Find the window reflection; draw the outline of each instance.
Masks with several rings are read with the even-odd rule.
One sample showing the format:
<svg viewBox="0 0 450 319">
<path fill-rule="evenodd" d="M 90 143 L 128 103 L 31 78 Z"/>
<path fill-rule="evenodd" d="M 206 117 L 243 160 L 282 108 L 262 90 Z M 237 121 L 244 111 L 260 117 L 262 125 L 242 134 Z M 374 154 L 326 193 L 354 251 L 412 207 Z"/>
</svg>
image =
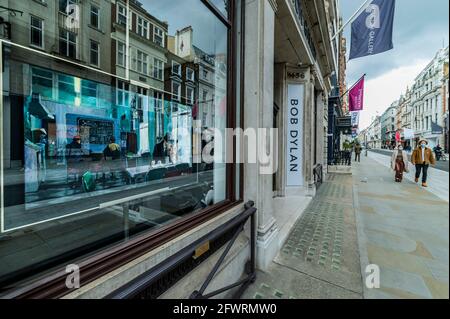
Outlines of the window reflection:
<svg viewBox="0 0 450 319">
<path fill-rule="evenodd" d="M 226 17 L 228 17 L 229 4 L 229 0 L 211 0 L 211 1 L 218 10 Z"/>
<path fill-rule="evenodd" d="M 213 128 L 225 130 L 227 109 L 228 29 L 200 0 L 185 0 L 99 1 L 94 4 L 72 0 L 41 3 L 29 0 L 28 11 L 14 17 L 6 12 L 0 13 L 13 27 L 12 44 L 3 43 L 3 110 L 6 123 L 3 127 L 4 191 L 3 223 L 0 244 L 0 283 L 14 271 L 51 258 L 75 258 L 120 241 L 145 230 L 155 228 L 216 203 L 225 200 L 225 164 L 197 162 L 203 150 L 214 138 L 202 139 L 201 132 Z M 226 8 L 223 1 L 212 1 L 224 13 Z M 10 9 L 25 10 L 15 2 L 9 1 Z M 13 44 L 33 48 L 33 52 Z M 21 258 L 26 252 L 32 258 Z M 51 54 L 53 58 L 39 53 Z"/>
</svg>

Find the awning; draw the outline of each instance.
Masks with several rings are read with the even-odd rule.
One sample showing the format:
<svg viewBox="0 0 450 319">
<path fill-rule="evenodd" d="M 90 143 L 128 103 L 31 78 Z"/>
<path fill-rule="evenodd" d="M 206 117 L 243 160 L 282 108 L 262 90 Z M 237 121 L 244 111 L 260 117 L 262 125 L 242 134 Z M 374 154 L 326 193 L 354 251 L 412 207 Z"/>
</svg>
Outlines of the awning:
<svg viewBox="0 0 450 319">
<path fill-rule="evenodd" d="M 41 98 L 39 94 L 37 94 L 33 93 L 32 98 L 28 106 L 28 112 L 33 116 L 39 119 L 44 120 L 53 120 L 55 119 L 54 115 L 50 113 L 50 112 L 41 102 Z"/>
<path fill-rule="evenodd" d="M 442 134 L 443 130 L 443 127 L 440 126 L 436 123 L 432 121 L 431 122 L 431 128 L 432 134 Z"/>
</svg>

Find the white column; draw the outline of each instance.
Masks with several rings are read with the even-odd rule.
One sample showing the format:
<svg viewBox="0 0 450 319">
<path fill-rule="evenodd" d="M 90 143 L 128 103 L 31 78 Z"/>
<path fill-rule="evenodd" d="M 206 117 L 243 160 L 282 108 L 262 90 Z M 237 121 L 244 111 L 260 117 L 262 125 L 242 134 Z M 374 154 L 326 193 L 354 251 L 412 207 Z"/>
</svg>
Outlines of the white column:
<svg viewBox="0 0 450 319">
<path fill-rule="evenodd" d="M 304 170 L 305 186 L 307 190 L 307 194 L 311 196 L 315 196 L 315 191 L 313 174 L 314 154 L 314 130 L 315 126 L 314 119 L 314 102 L 315 104 L 314 95 L 314 74 L 310 70 L 309 74 L 310 76 L 305 85 L 305 99 L 304 122 Z"/>
<path fill-rule="evenodd" d="M 245 34 L 245 68 L 244 125 L 245 129 L 250 128 L 273 128 L 273 114 L 274 64 L 274 44 L 275 14 L 272 0 L 245 0 L 245 19 L 246 23 Z M 258 211 L 257 220 L 257 267 L 265 270 L 278 252 L 279 248 L 278 241 L 278 235 L 279 231 L 273 213 L 272 175 L 261 175 L 258 164 L 245 163 L 245 200 L 253 200 Z"/>
</svg>

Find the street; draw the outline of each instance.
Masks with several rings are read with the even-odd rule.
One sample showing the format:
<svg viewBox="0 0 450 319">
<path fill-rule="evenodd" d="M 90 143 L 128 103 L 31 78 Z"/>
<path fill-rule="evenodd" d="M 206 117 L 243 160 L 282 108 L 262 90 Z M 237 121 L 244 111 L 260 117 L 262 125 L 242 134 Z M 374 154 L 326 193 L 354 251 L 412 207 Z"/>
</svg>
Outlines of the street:
<svg viewBox="0 0 450 319">
<path fill-rule="evenodd" d="M 434 167 L 436 169 L 444 171 L 449 172 L 449 161 L 437 161 Z M 379 149 L 371 149 L 368 151 L 390 156 L 391 156 L 392 152 L 391 150 Z M 410 159 L 410 156 L 409 157 Z"/>
<path fill-rule="evenodd" d="M 394 182 L 394 174 L 387 166 L 389 156 L 369 152 L 369 157 L 362 156 L 361 163 L 353 163 L 352 174 L 330 174 L 309 206 L 297 222 L 285 244 L 267 272 L 259 271 L 257 280 L 247 291 L 243 298 L 318 298 L 369 298 L 391 299 L 396 298 L 448 298 L 449 237 L 448 192 L 448 174 L 442 178 L 447 178 L 446 185 L 435 194 L 436 188 L 425 189 L 416 184 L 408 177 L 400 184 Z M 380 287 L 371 289 L 365 286 L 367 265 L 377 265 L 380 271 Z M 435 169 L 430 178 L 430 185 L 443 183 L 437 178 Z"/>
</svg>

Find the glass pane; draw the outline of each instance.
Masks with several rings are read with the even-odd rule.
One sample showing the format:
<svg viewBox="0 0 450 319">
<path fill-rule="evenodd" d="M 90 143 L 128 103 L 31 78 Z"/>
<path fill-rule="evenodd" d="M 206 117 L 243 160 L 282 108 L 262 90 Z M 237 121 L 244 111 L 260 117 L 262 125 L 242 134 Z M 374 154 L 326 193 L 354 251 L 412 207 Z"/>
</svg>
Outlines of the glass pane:
<svg viewBox="0 0 450 319">
<path fill-rule="evenodd" d="M 218 10 L 226 17 L 228 17 L 228 4 L 229 0 L 211 0 L 211 1 Z"/>
<path fill-rule="evenodd" d="M 55 266 L 62 266 L 148 231 L 153 231 L 166 224 L 225 200 L 226 178 L 224 163 L 227 147 L 215 147 L 225 136 L 227 113 L 228 28 L 199 0 L 141 0 L 141 6 L 132 0 L 129 6 L 134 15 L 127 13 L 126 2 L 99 1 L 101 15 L 108 17 L 116 11 L 116 19 L 98 19 L 100 32 L 89 26 L 90 3 L 77 1 L 72 18 L 65 14 L 67 6 L 75 1 L 48 1 L 46 6 L 31 0 L 23 15 L 9 20 L 18 36 L 20 46 L 4 45 L 3 95 L 4 123 L 1 134 L 4 140 L 1 156 L 4 168 L 0 179 L 4 188 L 0 238 L 0 289 L 20 279 L 34 276 Z M 43 20 L 41 38 L 30 32 L 30 14 Z M 42 50 L 56 58 L 25 49 L 30 43 L 43 41 Z M 137 20 L 128 21 L 128 17 L 137 17 L 137 12 L 146 22 L 141 25 L 146 30 L 139 35 Z M 76 11 L 86 13 L 84 23 L 78 23 Z M 7 5 L 21 11 L 25 8 L 11 0 Z M 100 62 L 101 73 L 87 66 Z M 6 19 L 8 14 L 1 12 L 0 16 Z"/>
</svg>

